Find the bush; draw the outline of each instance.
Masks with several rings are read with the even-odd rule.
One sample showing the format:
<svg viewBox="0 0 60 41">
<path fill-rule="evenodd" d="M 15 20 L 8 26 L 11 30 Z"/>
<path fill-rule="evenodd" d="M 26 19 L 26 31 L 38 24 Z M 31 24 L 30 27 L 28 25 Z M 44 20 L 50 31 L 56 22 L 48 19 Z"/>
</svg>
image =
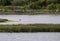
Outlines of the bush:
<svg viewBox="0 0 60 41">
<path fill-rule="evenodd" d="M 35 9 L 41 9 L 41 6 L 34 4 L 33 3 L 30 7 L 30 8 Z"/>
<path fill-rule="evenodd" d="M 21 6 L 25 5 L 25 1 L 23 0 L 13 0 L 12 3 L 13 6 Z"/>
<path fill-rule="evenodd" d="M 53 4 L 48 5 L 47 8 L 49 10 L 57 10 L 57 9 L 56 5 L 52 3 Z"/>
<path fill-rule="evenodd" d="M 60 4 L 56 4 L 57 10 L 60 10 Z"/>
<path fill-rule="evenodd" d="M 48 5 L 47 8 L 49 10 L 57 10 L 57 9 L 56 5 L 52 3 L 53 4 Z"/>
</svg>

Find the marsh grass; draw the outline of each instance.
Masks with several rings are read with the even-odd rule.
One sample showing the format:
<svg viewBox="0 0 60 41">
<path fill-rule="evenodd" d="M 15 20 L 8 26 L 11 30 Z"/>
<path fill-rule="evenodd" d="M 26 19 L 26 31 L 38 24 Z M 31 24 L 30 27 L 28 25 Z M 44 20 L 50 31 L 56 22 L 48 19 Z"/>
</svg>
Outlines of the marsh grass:
<svg viewBox="0 0 60 41">
<path fill-rule="evenodd" d="M 18 22 L 13 20 L 7 20 L 9 21 L 5 21 L 8 22 Z"/>
<path fill-rule="evenodd" d="M 60 32 L 60 24 L 29 24 L 23 25 L 25 24 L 21 24 L 17 25 L 0 25 L 0 32 Z"/>
<path fill-rule="evenodd" d="M 0 19 L 0 22 L 4 22 L 8 21 L 8 19 Z"/>
<path fill-rule="evenodd" d="M 60 10 L 55 10 L 57 11 L 51 10 L 46 10 L 48 9 L 44 10 L 46 9 L 40 9 L 38 10 L 34 9 L 36 10 L 32 9 L 33 10 L 26 9 L 26 10 L 22 8 L 24 7 L 18 6 L 0 6 L 0 15 L 3 14 L 8 15 L 6 14 L 11 15 L 16 15 L 14 14 L 18 15 L 16 14 L 21 15 L 31 15 L 44 14 L 60 14 Z"/>
</svg>

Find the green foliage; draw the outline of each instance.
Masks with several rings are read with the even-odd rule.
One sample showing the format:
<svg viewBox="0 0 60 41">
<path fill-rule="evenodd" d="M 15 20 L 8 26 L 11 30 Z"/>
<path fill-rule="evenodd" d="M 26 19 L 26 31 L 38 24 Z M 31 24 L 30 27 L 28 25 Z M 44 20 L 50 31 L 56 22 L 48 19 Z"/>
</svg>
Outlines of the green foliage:
<svg viewBox="0 0 60 41">
<path fill-rule="evenodd" d="M 25 0 L 13 0 L 12 3 L 13 6 L 24 6 L 25 5 L 27 1 Z"/>
<path fill-rule="evenodd" d="M 32 4 L 30 8 L 35 9 L 41 9 L 41 6 L 35 5 L 33 3 L 33 6 Z"/>
<path fill-rule="evenodd" d="M 24 5 L 23 8 L 25 10 L 29 9 L 29 5 Z"/>
<path fill-rule="evenodd" d="M 30 8 L 35 9 L 41 9 L 40 2 L 34 2 L 36 3 L 32 3 L 30 6 Z"/>
<path fill-rule="evenodd" d="M 20 25 L 0 25 L 0 32 L 60 32 L 60 24 L 24 24 L 26 25 L 22 24 L 18 24 Z"/>
<path fill-rule="evenodd" d="M 56 4 L 55 6 L 53 3 L 47 6 L 48 11 L 49 10 L 57 10 Z"/>
<path fill-rule="evenodd" d="M 56 6 L 55 5 L 57 4 L 57 8 L 60 8 L 60 6 L 58 6 L 58 4 L 60 5 L 60 0 L 0 0 L 0 6 L 21 6 L 24 7 L 25 10 L 27 7 L 28 9 L 31 8 L 31 9 L 41 9 L 42 8 L 46 9 L 46 8 L 51 9 L 52 8 L 52 9 L 56 9 Z M 53 4 L 52 4 L 53 3 Z M 53 5 L 53 6 L 52 5 Z M 51 7 L 52 6 L 52 7 Z M 54 6 L 55 6 L 55 7 Z M 53 8 L 54 7 L 54 8 Z"/>
<path fill-rule="evenodd" d="M 11 0 L 0 0 L 0 6 L 4 6 L 9 5 L 11 4 Z"/>
<path fill-rule="evenodd" d="M 34 2 L 39 0 L 28 0 L 28 2 Z"/>
<path fill-rule="evenodd" d="M 60 4 L 56 4 L 57 10 L 60 10 Z"/>
<path fill-rule="evenodd" d="M 47 0 L 47 2 L 55 3 L 59 0 Z"/>
</svg>

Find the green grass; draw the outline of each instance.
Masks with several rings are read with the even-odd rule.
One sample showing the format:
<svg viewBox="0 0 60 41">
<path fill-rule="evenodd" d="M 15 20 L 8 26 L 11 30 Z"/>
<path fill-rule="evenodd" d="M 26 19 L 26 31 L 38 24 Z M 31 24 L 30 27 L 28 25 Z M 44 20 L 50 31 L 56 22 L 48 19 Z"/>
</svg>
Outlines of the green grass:
<svg viewBox="0 0 60 41">
<path fill-rule="evenodd" d="M 17 12 L 12 11 L 10 12 L 0 12 L 0 15 L 3 15 L 1 14 L 6 15 L 34 15 L 45 14 L 49 14 L 60 15 L 60 12 L 56 12 L 50 11 L 52 12 L 45 11 L 47 12 L 43 11 L 38 12 L 40 11 L 35 11 L 29 12 L 27 11 L 23 12 L 15 11 Z"/>
<path fill-rule="evenodd" d="M 8 19 L 0 19 L 0 22 L 4 22 L 8 21 Z"/>
<path fill-rule="evenodd" d="M 5 22 L 15 22 L 17 21 L 5 19 L 0 19 L 0 23 Z"/>
<path fill-rule="evenodd" d="M 60 24 L 19 24 L 17 25 L 0 25 L 0 32 L 60 32 Z"/>
<path fill-rule="evenodd" d="M 18 15 L 16 14 L 23 15 L 31 15 L 44 14 L 60 14 L 60 10 L 58 11 L 50 11 L 46 9 L 46 12 L 45 9 L 41 9 L 37 10 L 36 9 L 31 11 L 28 11 L 28 9 L 24 10 L 23 7 L 19 6 L 0 6 L 0 16 L 1 14 L 10 15 L 16 15 L 14 14 Z M 18 9 L 22 11 L 15 11 L 13 10 L 18 10 Z"/>
</svg>

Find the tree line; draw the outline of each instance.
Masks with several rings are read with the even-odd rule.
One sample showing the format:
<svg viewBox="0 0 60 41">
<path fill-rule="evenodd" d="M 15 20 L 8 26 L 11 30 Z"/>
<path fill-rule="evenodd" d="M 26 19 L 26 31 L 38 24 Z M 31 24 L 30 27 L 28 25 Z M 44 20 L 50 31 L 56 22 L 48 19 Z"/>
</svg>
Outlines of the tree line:
<svg viewBox="0 0 60 41">
<path fill-rule="evenodd" d="M 56 10 L 54 9 L 59 9 L 60 11 L 60 0 L 0 0 L 0 6 L 22 6 L 26 8 L 33 9 L 45 9 L 45 8 L 50 10 L 51 9 Z"/>
</svg>

